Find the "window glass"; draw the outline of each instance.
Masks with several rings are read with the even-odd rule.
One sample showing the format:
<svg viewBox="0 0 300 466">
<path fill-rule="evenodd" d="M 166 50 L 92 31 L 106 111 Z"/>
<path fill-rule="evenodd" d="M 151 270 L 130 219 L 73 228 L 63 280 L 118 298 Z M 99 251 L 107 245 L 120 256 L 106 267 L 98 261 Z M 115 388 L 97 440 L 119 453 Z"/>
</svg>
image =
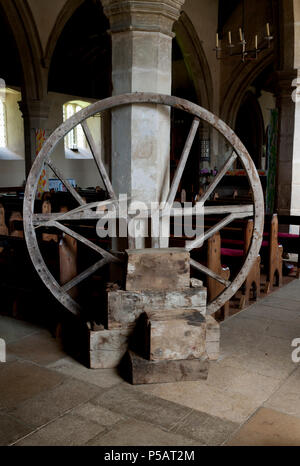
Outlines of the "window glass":
<svg viewBox="0 0 300 466">
<path fill-rule="evenodd" d="M 69 149 L 74 150 L 78 150 L 78 148 L 87 148 L 87 143 L 86 138 L 82 129 L 81 125 L 79 125 L 67 134 L 65 141 L 65 146 Z M 64 105 L 64 121 L 71 117 L 83 108 L 77 104 L 69 103 Z"/>
</svg>

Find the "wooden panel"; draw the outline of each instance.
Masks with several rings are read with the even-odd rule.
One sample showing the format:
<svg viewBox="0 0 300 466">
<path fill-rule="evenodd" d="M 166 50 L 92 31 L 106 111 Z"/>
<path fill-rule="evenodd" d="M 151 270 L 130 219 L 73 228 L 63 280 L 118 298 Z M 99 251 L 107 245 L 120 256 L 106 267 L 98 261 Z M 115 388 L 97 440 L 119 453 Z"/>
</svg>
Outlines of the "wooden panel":
<svg viewBox="0 0 300 466">
<path fill-rule="evenodd" d="M 5 210 L 3 206 L 3 205 L 0 204 L 0 234 L 3 235 L 8 235 L 8 229 L 5 222 Z"/>
<path fill-rule="evenodd" d="M 164 309 L 174 309 L 178 308 L 189 309 L 195 309 L 205 316 L 206 310 L 206 288 L 189 288 L 181 291 L 152 291 L 130 292 L 120 290 L 111 292 L 108 292 L 108 328 L 112 328 L 116 326 L 122 326 L 134 323 L 141 314 L 147 309 L 155 310 Z"/>
<path fill-rule="evenodd" d="M 183 249 L 175 248 L 169 248 L 167 249 L 153 249 L 131 250 L 127 250 L 128 258 L 128 263 L 126 285 L 126 291 L 155 290 L 178 290 L 185 289 L 190 287 L 190 256 L 188 252 Z"/>
<path fill-rule="evenodd" d="M 184 311 L 180 309 L 171 311 L 150 311 L 146 313 L 146 342 L 149 342 L 146 354 L 146 358 L 153 361 L 172 360 L 198 359 L 205 353 L 206 347 L 206 320 L 199 312 L 191 309 Z"/>
<path fill-rule="evenodd" d="M 220 233 L 217 233 L 208 239 L 207 254 L 207 264 L 208 268 L 226 280 L 229 280 L 230 276 L 230 271 L 228 267 L 223 267 L 221 260 L 221 238 Z M 208 277 L 207 282 L 208 294 L 208 298 L 209 302 L 212 301 L 224 291 L 226 287 L 224 285 L 212 278 Z M 218 313 L 222 318 L 226 318 L 229 313 L 229 301 L 227 301 Z"/>
<path fill-rule="evenodd" d="M 283 250 L 282 246 L 278 244 L 278 219 L 277 214 L 274 214 L 272 218 L 270 230 L 269 242 L 268 261 L 268 269 L 267 280 L 265 290 L 266 293 L 270 293 L 273 289 L 274 283 L 276 280 L 276 286 L 282 286 L 282 258 Z"/>
<path fill-rule="evenodd" d="M 133 331 L 132 327 L 124 329 L 106 330 L 94 331 L 90 331 L 89 342 L 90 348 L 90 367 L 94 369 L 107 368 L 113 368 L 119 365 L 128 348 L 128 341 Z"/>
</svg>

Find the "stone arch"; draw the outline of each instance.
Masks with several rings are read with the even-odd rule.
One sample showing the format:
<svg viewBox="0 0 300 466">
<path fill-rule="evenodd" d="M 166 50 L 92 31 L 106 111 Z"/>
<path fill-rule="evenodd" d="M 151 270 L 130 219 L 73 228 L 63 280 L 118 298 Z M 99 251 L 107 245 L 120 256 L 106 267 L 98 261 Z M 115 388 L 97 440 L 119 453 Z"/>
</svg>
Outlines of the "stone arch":
<svg viewBox="0 0 300 466">
<path fill-rule="evenodd" d="M 273 63 L 275 59 L 273 51 L 269 51 L 259 62 L 248 62 L 248 64 L 241 63 L 234 71 L 235 80 L 231 82 L 226 91 L 222 100 L 222 105 L 220 111 L 220 116 L 229 126 L 234 127 L 238 111 L 240 107 L 245 94 L 247 90 L 259 75 L 269 66 Z"/>
<path fill-rule="evenodd" d="M 58 16 L 55 24 L 49 37 L 45 52 L 45 62 L 48 68 L 49 67 L 57 42 L 65 26 L 76 10 L 83 4 L 85 0 L 67 0 L 64 6 L 60 12 Z"/>
<path fill-rule="evenodd" d="M 192 23 L 186 13 L 182 12 L 179 19 L 174 26 L 174 30 L 178 42 L 181 49 L 187 66 L 190 71 L 198 99 L 202 106 L 209 110 L 213 110 L 213 83 L 209 65 L 197 33 Z"/>
<path fill-rule="evenodd" d="M 23 77 L 24 85 L 22 90 L 24 98 L 35 100 L 42 100 L 45 92 L 44 79 L 41 63 L 42 57 L 42 47 L 34 20 L 30 9 L 26 0 L 18 0 L 12 1 L 0 0 L 0 7 L 12 31 L 16 44 L 18 50 L 23 72 Z"/>
</svg>

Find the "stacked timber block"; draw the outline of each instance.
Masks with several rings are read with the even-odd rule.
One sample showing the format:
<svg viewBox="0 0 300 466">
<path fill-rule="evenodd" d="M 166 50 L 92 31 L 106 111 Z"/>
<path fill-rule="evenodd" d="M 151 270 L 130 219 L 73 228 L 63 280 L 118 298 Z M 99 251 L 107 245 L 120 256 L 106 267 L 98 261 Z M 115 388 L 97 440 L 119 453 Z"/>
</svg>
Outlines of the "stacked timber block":
<svg viewBox="0 0 300 466">
<path fill-rule="evenodd" d="M 198 279 L 190 279 L 190 254 L 182 248 L 127 250 L 128 260 L 125 290 L 108 291 L 107 297 L 106 320 L 103 329 L 90 332 L 90 368 L 105 368 L 118 366 L 122 360 L 128 379 L 134 384 L 206 379 L 208 372 L 209 359 L 217 359 L 219 352 L 219 324 L 211 317 L 206 318 L 206 290 Z"/>
<path fill-rule="evenodd" d="M 207 378 L 209 362 L 206 350 L 206 319 L 198 310 L 178 309 L 168 310 L 164 309 L 156 311 L 146 311 L 142 317 L 143 325 L 139 325 L 138 329 L 141 343 L 137 352 L 129 351 L 127 357 L 127 378 L 133 384 L 165 383 L 169 382 L 202 380 Z"/>
</svg>

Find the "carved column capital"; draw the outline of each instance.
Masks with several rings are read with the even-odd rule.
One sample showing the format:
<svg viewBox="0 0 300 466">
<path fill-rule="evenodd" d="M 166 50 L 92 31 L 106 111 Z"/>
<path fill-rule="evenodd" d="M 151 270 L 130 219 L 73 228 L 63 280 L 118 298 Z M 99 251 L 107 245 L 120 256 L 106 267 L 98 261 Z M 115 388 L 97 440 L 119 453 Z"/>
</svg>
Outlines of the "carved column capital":
<svg viewBox="0 0 300 466">
<path fill-rule="evenodd" d="M 174 22 L 178 20 L 181 8 L 186 0 L 106 0 L 102 0 L 105 15 L 109 18 L 112 33 L 128 31 L 160 32 L 169 36 L 173 36 L 172 30 Z"/>
<path fill-rule="evenodd" d="M 39 122 L 41 121 L 45 121 L 48 119 L 50 107 L 49 105 L 41 101 L 33 100 L 25 100 L 18 102 L 20 110 L 22 114 L 23 118 L 27 118 L 31 120 L 31 121 L 35 121 Z M 39 125 L 36 126 L 39 127 Z"/>
<path fill-rule="evenodd" d="M 296 69 L 293 69 L 289 70 L 277 71 L 276 74 L 277 81 L 276 86 L 276 94 L 277 98 L 281 99 L 286 98 L 290 98 L 292 103 L 292 94 L 294 90 L 297 85 L 297 71 Z"/>
</svg>

